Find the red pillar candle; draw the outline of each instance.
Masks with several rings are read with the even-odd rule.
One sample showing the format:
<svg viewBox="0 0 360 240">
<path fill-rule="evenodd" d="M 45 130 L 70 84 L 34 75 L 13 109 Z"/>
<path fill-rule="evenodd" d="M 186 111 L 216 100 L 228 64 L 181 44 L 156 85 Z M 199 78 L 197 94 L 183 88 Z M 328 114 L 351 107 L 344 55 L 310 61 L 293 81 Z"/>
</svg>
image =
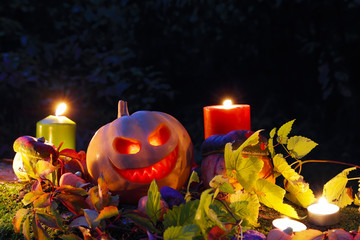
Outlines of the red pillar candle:
<svg viewBox="0 0 360 240">
<path fill-rule="evenodd" d="M 204 118 L 204 127 L 205 139 L 212 135 L 221 134 L 226 134 L 234 130 L 251 130 L 250 111 L 250 105 L 244 104 L 232 104 L 230 100 L 226 100 L 223 105 L 207 106 L 203 108 Z"/>
</svg>

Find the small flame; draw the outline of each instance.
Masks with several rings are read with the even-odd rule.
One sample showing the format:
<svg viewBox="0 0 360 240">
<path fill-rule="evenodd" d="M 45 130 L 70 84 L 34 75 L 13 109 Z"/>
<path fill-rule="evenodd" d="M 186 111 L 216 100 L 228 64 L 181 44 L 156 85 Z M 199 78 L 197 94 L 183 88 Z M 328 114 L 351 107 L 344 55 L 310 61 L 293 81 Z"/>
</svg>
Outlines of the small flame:
<svg viewBox="0 0 360 240">
<path fill-rule="evenodd" d="M 230 109 L 232 105 L 232 101 L 230 99 L 226 99 L 225 101 L 224 99 L 223 106 L 228 109 L 229 107 Z"/>
<path fill-rule="evenodd" d="M 318 201 L 318 203 L 323 204 L 327 204 L 328 202 L 325 197 L 320 197 Z"/>
<path fill-rule="evenodd" d="M 56 116 L 60 116 L 65 112 L 66 108 L 67 107 L 65 103 L 60 103 L 57 108 L 55 114 Z"/>
</svg>

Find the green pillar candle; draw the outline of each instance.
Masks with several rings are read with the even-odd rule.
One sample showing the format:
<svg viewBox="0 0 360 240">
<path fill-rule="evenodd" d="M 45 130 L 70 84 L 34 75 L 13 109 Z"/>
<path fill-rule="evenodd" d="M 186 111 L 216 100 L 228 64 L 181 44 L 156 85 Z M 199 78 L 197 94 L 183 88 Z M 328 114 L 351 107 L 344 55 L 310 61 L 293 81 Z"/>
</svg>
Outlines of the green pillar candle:
<svg viewBox="0 0 360 240">
<path fill-rule="evenodd" d="M 51 115 L 36 123 L 36 138 L 44 137 L 48 141 L 56 146 L 54 147 L 59 147 L 60 143 L 63 142 L 61 149 L 74 149 L 75 151 L 76 145 L 76 123 L 64 116 L 57 116 Z"/>
</svg>

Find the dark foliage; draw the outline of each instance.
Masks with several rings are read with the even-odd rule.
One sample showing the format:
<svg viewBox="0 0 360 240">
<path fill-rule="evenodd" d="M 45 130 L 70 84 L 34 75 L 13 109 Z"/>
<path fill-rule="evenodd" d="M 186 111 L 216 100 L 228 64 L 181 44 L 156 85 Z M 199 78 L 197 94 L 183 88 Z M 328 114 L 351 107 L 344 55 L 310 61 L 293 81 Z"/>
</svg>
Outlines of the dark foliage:
<svg viewBox="0 0 360 240">
<path fill-rule="evenodd" d="M 189 131 L 197 150 L 203 139 L 202 106 L 219 104 L 225 96 L 232 97 L 235 102 L 252 104 L 252 130 L 263 128 L 268 130 L 296 117 L 296 131 L 315 140 L 320 144 L 314 152 L 314 158 L 355 162 L 359 152 L 357 145 L 357 122 L 359 78 L 358 57 L 360 52 L 359 11 L 359 1 L 347 0 L 311 1 L 307 0 L 273 1 L 158 0 L 150 1 L 103 0 L 79 1 L 57 1 L 3 0 L 0 5 L 0 98 L 2 105 L 0 117 L 0 157 L 12 157 L 11 143 L 20 135 L 35 135 L 35 123 L 53 112 L 54 104 L 61 99 L 68 100 L 72 110 L 67 115 L 78 123 L 78 150 L 85 150 L 94 131 L 116 117 L 116 104 L 119 99 L 127 100 L 131 112 L 142 109 L 165 111 L 179 119 Z"/>
</svg>

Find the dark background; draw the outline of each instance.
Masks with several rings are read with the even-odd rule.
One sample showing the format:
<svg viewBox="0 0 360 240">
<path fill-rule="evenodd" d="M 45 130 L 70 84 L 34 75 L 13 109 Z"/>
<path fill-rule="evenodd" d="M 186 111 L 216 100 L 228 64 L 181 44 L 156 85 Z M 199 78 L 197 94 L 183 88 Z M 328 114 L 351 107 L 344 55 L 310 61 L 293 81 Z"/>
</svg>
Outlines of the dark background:
<svg viewBox="0 0 360 240">
<path fill-rule="evenodd" d="M 231 97 L 235 103 L 251 104 L 252 130 L 262 129 L 269 130 L 295 118 L 293 133 L 309 137 L 320 144 L 306 159 L 328 159 L 358 164 L 359 149 L 358 144 L 359 79 L 360 33 L 360 1 L 340 1 L 336 0 L 242 1 L 232 0 L 224 1 L 158 0 L 148 1 L 92 0 L 86 1 L 2 0 L 0 4 L 0 158 L 13 158 L 12 144 L 17 137 L 24 135 L 35 135 L 35 123 L 53 112 L 58 101 L 65 100 L 70 106 L 66 115 L 77 123 L 77 150 L 85 150 L 92 136 L 97 129 L 116 118 L 117 102 L 121 99 L 128 101 L 130 112 L 141 110 L 164 111 L 174 116 L 186 127 L 194 142 L 197 160 L 201 159 L 198 148 L 203 140 L 203 124 L 202 107 L 221 103 L 225 97 Z M 304 177 L 321 184 L 338 172 L 338 166 L 323 164 L 304 165 Z"/>
</svg>

